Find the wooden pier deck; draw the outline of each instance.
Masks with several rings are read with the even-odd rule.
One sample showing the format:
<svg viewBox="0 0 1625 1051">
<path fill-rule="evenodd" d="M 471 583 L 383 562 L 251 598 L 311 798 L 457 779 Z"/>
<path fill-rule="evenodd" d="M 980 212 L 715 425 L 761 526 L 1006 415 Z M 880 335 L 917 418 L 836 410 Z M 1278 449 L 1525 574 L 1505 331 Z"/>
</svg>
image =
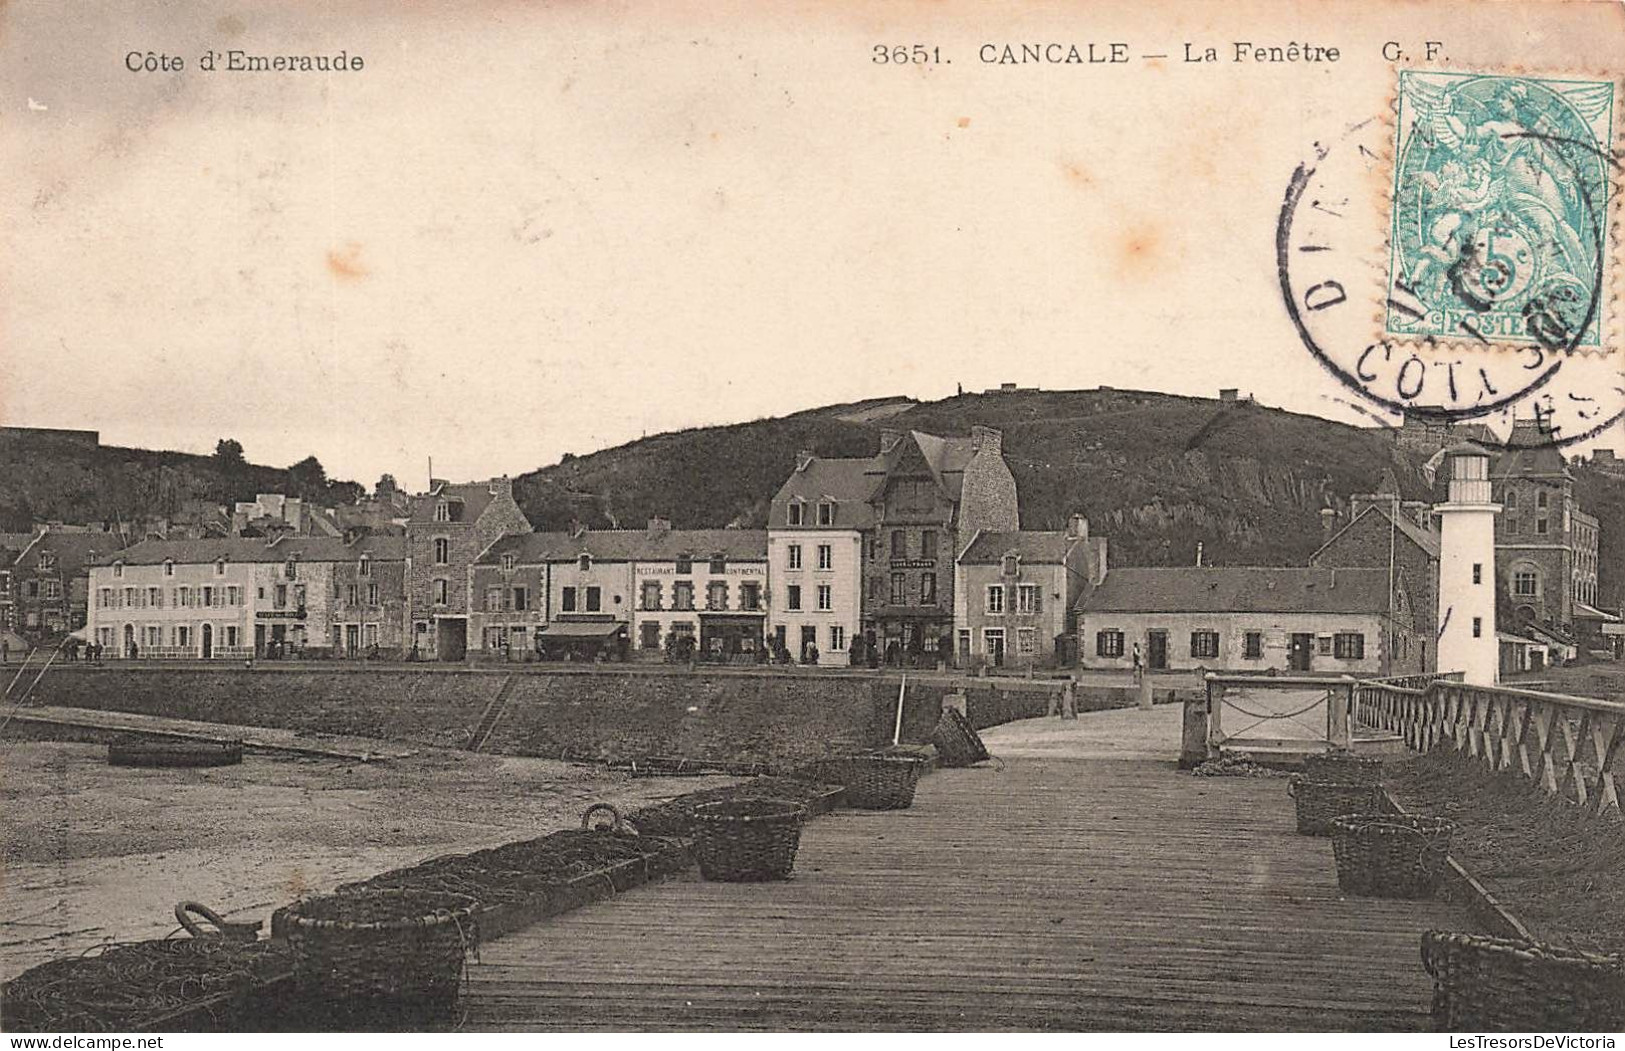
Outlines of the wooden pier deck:
<svg viewBox="0 0 1625 1051">
<path fill-rule="evenodd" d="M 1421 932 L 1466 923 L 1452 905 L 1343 898 L 1337 888 L 1330 842 L 1295 835 L 1291 801 L 1281 779 L 1193 778 L 1154 758 L 1093 758 L 1088 738 L 1131 714 L 1108 720 L 1079 720 L 1074 754 L 1056 744 L 1057 722 L 1030 721 L 1044 735 L 1042 749 L 1024 749 L 1014 729 L 1003 766 L 938 772 L 922 780 L 913 810 L 887 813 L 839 811 L 808 824 L 793 880 L 780 884 L 712 885 L 693 873 L 564 915 L 491 944 L 471 971 L 466 1029 L 659 1030 L 1426 1030 L 1432 987 L 1418 960 Z"/>
</svg>

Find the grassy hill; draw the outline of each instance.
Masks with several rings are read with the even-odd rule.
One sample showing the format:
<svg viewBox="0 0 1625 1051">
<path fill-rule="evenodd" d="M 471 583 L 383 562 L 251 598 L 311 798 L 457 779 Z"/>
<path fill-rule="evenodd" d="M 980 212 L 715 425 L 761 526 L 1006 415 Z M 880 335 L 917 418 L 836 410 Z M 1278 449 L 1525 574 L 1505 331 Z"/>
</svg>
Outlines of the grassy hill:
<svg viewBox="0 0 1625 1051">
<path fill-rule="evenodd" d="M 964 395 L 930 404 L 894 399 L 817 409 L 782 418 L 664 434 L 549 466 L 516 479 L 516 496 L 539 529 L 561 528 L 574 519 L 594 527 L 638 527 L 654 514 L 669 517 L 678 527 L 762 526 L 771 496 L 792 469 L 798 448 L 836 457 L 873 454 L 882 427 L 964 436 L 974 423 L 1000 428 L 1020 495 L 1024 527 L 1060 528 L 1072 512 L 1087 514 L 1095 531 L 1110 536 L 1115 564 L 1181 564 L 1193 561 L 1198 540 L 1212 563 L 1300 563 L 1321 543 L 1320 508 L 1346 505 L 1347 494 L 1374 491 L 1389 471 L 1409 497 L 1427 496 L 1414 462 L 1381 433 L 1278 410 L 1147 392 L 1102 390 Z"/>
<path fill-rule="evenodd" d="M 317 466 L 311 469 L 276 468 L 186 453 L 78 444 L 33 436 L 0 438 L 0 529 L 25 532 L 33 522 L 55 520 L 67 522 L 125 521 L 155 515 L 173 515 L 190 499 L 222 504 L 252 499 L 257 492 L 277 492 L 302 495 L 324 504 L 353 502 L 362 489 L 353 483 L 327 481 Z"/>
</svg>

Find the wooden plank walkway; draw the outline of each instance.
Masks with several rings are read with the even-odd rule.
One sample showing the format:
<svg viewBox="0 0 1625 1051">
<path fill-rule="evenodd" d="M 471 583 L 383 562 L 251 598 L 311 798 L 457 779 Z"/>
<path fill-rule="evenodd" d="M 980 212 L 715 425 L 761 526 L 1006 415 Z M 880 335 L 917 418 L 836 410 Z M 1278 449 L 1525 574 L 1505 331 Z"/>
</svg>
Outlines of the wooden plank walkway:
<svg viewBox="0 0 1625 1051">
<path fill-rule="evenodd" d="M 1419 963 L 1419 935 L 1430 926 L 1462 926 L 1466 918 L 1449 905 L 1345 898 L 1338 893 L 1329 841 L 1297 836 L 1283 780 L 1191 777 L 1155 760 L 1056 758 L 1028 755 L 994 768 L 942 771 L 923 780 L 913 810 L 888 813 L 838 811 L 807 826 L 793 881 L 777 884 L 711 885 L 691 873 L 514 933 L 487 947 L 472 971 L 466 1029 L 661 1030 L 1411 1030 L 1427 1028 L 1432 986 Z"/>
</svg>

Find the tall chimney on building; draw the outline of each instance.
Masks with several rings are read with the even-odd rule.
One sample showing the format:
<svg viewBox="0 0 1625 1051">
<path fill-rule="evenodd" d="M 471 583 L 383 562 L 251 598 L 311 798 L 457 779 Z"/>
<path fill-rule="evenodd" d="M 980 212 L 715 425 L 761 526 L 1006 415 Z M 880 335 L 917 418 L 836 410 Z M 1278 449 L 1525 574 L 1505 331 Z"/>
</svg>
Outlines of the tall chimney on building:
<svg viewBox="0 0 1625 1051">
<path fill-rule="evenodd" d="M 889 428 L 883 428 L 880 432 L 880 453 L 883 455 L 889 452 L 898 445 L 902 438 L 902 432 Z"/>
<path fill-rule="evenodd" d="M 1337 511 L 1333 508 L 1328 507 L 1320 509 L 1320 514 L 1323 537 L 1329 538 L 1335 530 L 1337 519 Z"/>
<path fill-rule="evenodd" d="M 1072 514 L 1069 519 L 1067 533 L 1068 539 L 1087 541 L 1089 536 L 1087 517 L 1081 514 Z"/>
<path fill-rule="evenodd" d="M 796 465 L 795 470 L 798 472 L 805 470 L 816 457 L 813 451 L 804 449 L 798 451 L 796 455 Z"/>
</svg>

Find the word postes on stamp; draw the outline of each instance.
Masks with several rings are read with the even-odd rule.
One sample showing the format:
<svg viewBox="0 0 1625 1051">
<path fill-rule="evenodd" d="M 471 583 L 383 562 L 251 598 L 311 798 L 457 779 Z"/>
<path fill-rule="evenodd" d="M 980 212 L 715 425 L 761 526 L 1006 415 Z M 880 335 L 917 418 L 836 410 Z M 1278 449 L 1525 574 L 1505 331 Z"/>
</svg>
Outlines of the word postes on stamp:
<svg viewBox="0 0 1625 1051">
<path fill-rule="evenodd" d="M 1462 342 L 1568 351 L 1607 351 L 1611 239 L 1608 205 L 1617 188 L 1612 153 L 1619 101 L 1614 80 L 1402 70 L 1398 79 L 1384 334 L 1395 341 Z"/>
</svg>

